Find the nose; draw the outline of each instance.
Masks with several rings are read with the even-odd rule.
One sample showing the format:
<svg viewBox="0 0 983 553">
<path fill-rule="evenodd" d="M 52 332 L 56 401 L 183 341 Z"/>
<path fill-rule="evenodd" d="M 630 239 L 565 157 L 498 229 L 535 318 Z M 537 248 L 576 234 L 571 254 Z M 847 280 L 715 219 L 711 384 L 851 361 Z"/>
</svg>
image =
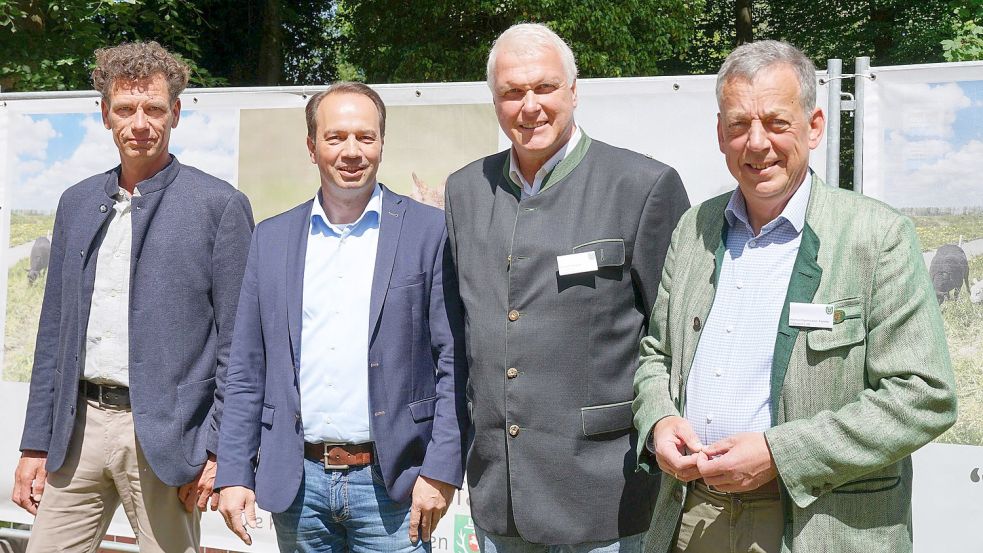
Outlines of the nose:
<svg viewBox="0 0 983 553">
<path fill-rule="evenodd" d="M 354 135 L 349 135 L 346 139 L 343 144 L 342 152 L 342 156 L 347 157 L 360 157 L 359 143 Z"/>
<path fill-rule="evenodd" d="M 144 113 L 143 109 L 138 108 L 135 113 L 133 123 L 133 128 L 136 130 L 145 130 L 148 126 L 148 120 L 145 113 Z"/>
<path fill-rule="evenodd" d="M 767 138 L 767 133 L 762 124 L 761 121 L 756 120 L 751 122 L 751 124 L 748 130 L 748 136 L 747 145 L 749 149 L 756 151 L 767 150 L 769 147 L 769 142 Z"/>
<path fill-rule="evenodd" d="M 538 97 L 533 90 L 528 90 L 524 96 L 522 102 L 522 111 L 528 113 L 534 113 L 540 111 L 540 105 L 538 101 Z"/>
</svg>

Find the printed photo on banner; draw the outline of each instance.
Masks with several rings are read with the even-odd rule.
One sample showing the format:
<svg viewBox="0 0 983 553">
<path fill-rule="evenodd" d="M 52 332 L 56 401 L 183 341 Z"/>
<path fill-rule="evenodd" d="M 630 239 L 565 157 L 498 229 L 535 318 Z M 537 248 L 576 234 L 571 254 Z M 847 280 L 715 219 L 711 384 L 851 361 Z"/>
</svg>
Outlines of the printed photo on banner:
<svg viewBox="0 0 983 553">
<path fill-rule="evenodd" d="M 983 80 L 941 82 L 890 82 L 880 91 L 883 147 L 893 159 L 883 165 L 882 177 L 864 191 L 899 209 L 914 221 L 923 253 L 942 312 L 959 391 L 959 417 L 955 426 L 938 438 L 936 442 L 983 446 L 983 384 L 978 376 L 983 373 L 983 211 L 983 119 Z"/>
<path fill-rule="evenodd" d="M 32 368 L 37 330 L 46 278 L 55 214 L 60 196 L 69 187 L 89 176 L 109 170 L 119 164 L 119 155 L 111 134 L 104 128 L 99 112 L 89 113 L 67 113 L 11 114 L 6 164 L 9 168 L 6 204 L 9 221 L 9 239 L 6 247 L 7 297 L 2 370 L 0 376 L 4 381 L 28 382 Z M 236 110 L 184 111 L 179 124 L 180 131 L 173 135 L 171 150 L 185 165 L 192 165 L 235 184 L 237 143 L 228 136 L 236 136 Z"/>
</svg>

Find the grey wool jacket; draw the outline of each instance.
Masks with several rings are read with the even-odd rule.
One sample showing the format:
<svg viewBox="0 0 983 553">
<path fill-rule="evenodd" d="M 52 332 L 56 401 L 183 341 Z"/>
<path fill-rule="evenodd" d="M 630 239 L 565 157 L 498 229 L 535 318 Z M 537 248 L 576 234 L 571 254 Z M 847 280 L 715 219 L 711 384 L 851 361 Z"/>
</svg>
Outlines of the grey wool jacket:
<svg viewBox="0 0 983 553">
<path fill-rule="evenodd" d="M 470 370 L 469 402 L 475 433 L 467 468 L 472 514 L 477 525 L 492 534 L 518 536 L 535 543 L 566 544 L 615 539 L 647 530 L 660 478 L 636 471 L 631 403 L 638 344 L 654 302 L 672 229 L 690 204 L 678 174 L 671 167 L 636 153 L 585 137 L 545 179 L 540 194 L 520 200 L 519 188 L 507 177 L 508 150 L 474 162 L 448 177 L 445 207 L 450 243 L 459 274 L 461 296 L 465 307 L 467 352 Z M 560 276 L 557 256 L 594 251 L 598 270 Z"/>
</svg>

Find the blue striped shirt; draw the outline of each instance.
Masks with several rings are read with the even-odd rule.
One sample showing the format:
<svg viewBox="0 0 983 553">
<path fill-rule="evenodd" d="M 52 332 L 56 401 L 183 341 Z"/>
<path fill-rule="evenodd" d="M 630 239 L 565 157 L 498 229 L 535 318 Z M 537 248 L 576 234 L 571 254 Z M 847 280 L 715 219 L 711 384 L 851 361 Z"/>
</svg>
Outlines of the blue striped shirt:
<svg viewBox="0 0 983 553">
<path fill-rule="evenodd" d="M 739 188 L 735 190 L 725 211 L 728 230 L 720 275 L 712 308 L 707 318 L 687 381 L 685 416 L 703 443 L 709 444 L 741 432 L 768 430 L 771 425 L 770 402 L 770 384 L 773 356 L 780 316 L 784 305 L 788 284 L 799 248 L 811 187 L 811 179 L 808 175 L 779 216 L 767 224 L 755 235 L 750 224 L 744 198 Z"/>
</svg>

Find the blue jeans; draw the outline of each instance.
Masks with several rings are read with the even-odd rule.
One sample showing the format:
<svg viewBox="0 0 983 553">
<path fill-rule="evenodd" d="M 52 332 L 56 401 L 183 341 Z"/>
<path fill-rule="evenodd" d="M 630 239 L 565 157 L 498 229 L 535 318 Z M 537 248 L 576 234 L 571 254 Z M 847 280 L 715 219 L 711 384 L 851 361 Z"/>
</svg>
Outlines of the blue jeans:
<svg viewBox="0 0 983 553">
<path fill-rule="evenodd" d="M 419 540 L 415 546 L 409 539 L 410 505 L 395 502 L 389 497 L 378 468 L 374 465 L 353 468 L 348 470 L 325 470 L 321 463 L 305 459 L 303 480 L 297 495 L 290 507 L 282 513 L 276 513 L 272 516 L 281 553 L 366 553 L 389 552 L 396 553 L 431 552 L 430 544 Z"/>
<path fill-rule="evenodd" d="M 642 553 L 644 533 L 637 534 L 610 541 L 589 542 L 567 545 L 547 545 L 531 543 L 519 537 L 500 536 L 489 534 L 475 524 L 475 532 L 478 540 L 481 553 Z"/>
</svg>

